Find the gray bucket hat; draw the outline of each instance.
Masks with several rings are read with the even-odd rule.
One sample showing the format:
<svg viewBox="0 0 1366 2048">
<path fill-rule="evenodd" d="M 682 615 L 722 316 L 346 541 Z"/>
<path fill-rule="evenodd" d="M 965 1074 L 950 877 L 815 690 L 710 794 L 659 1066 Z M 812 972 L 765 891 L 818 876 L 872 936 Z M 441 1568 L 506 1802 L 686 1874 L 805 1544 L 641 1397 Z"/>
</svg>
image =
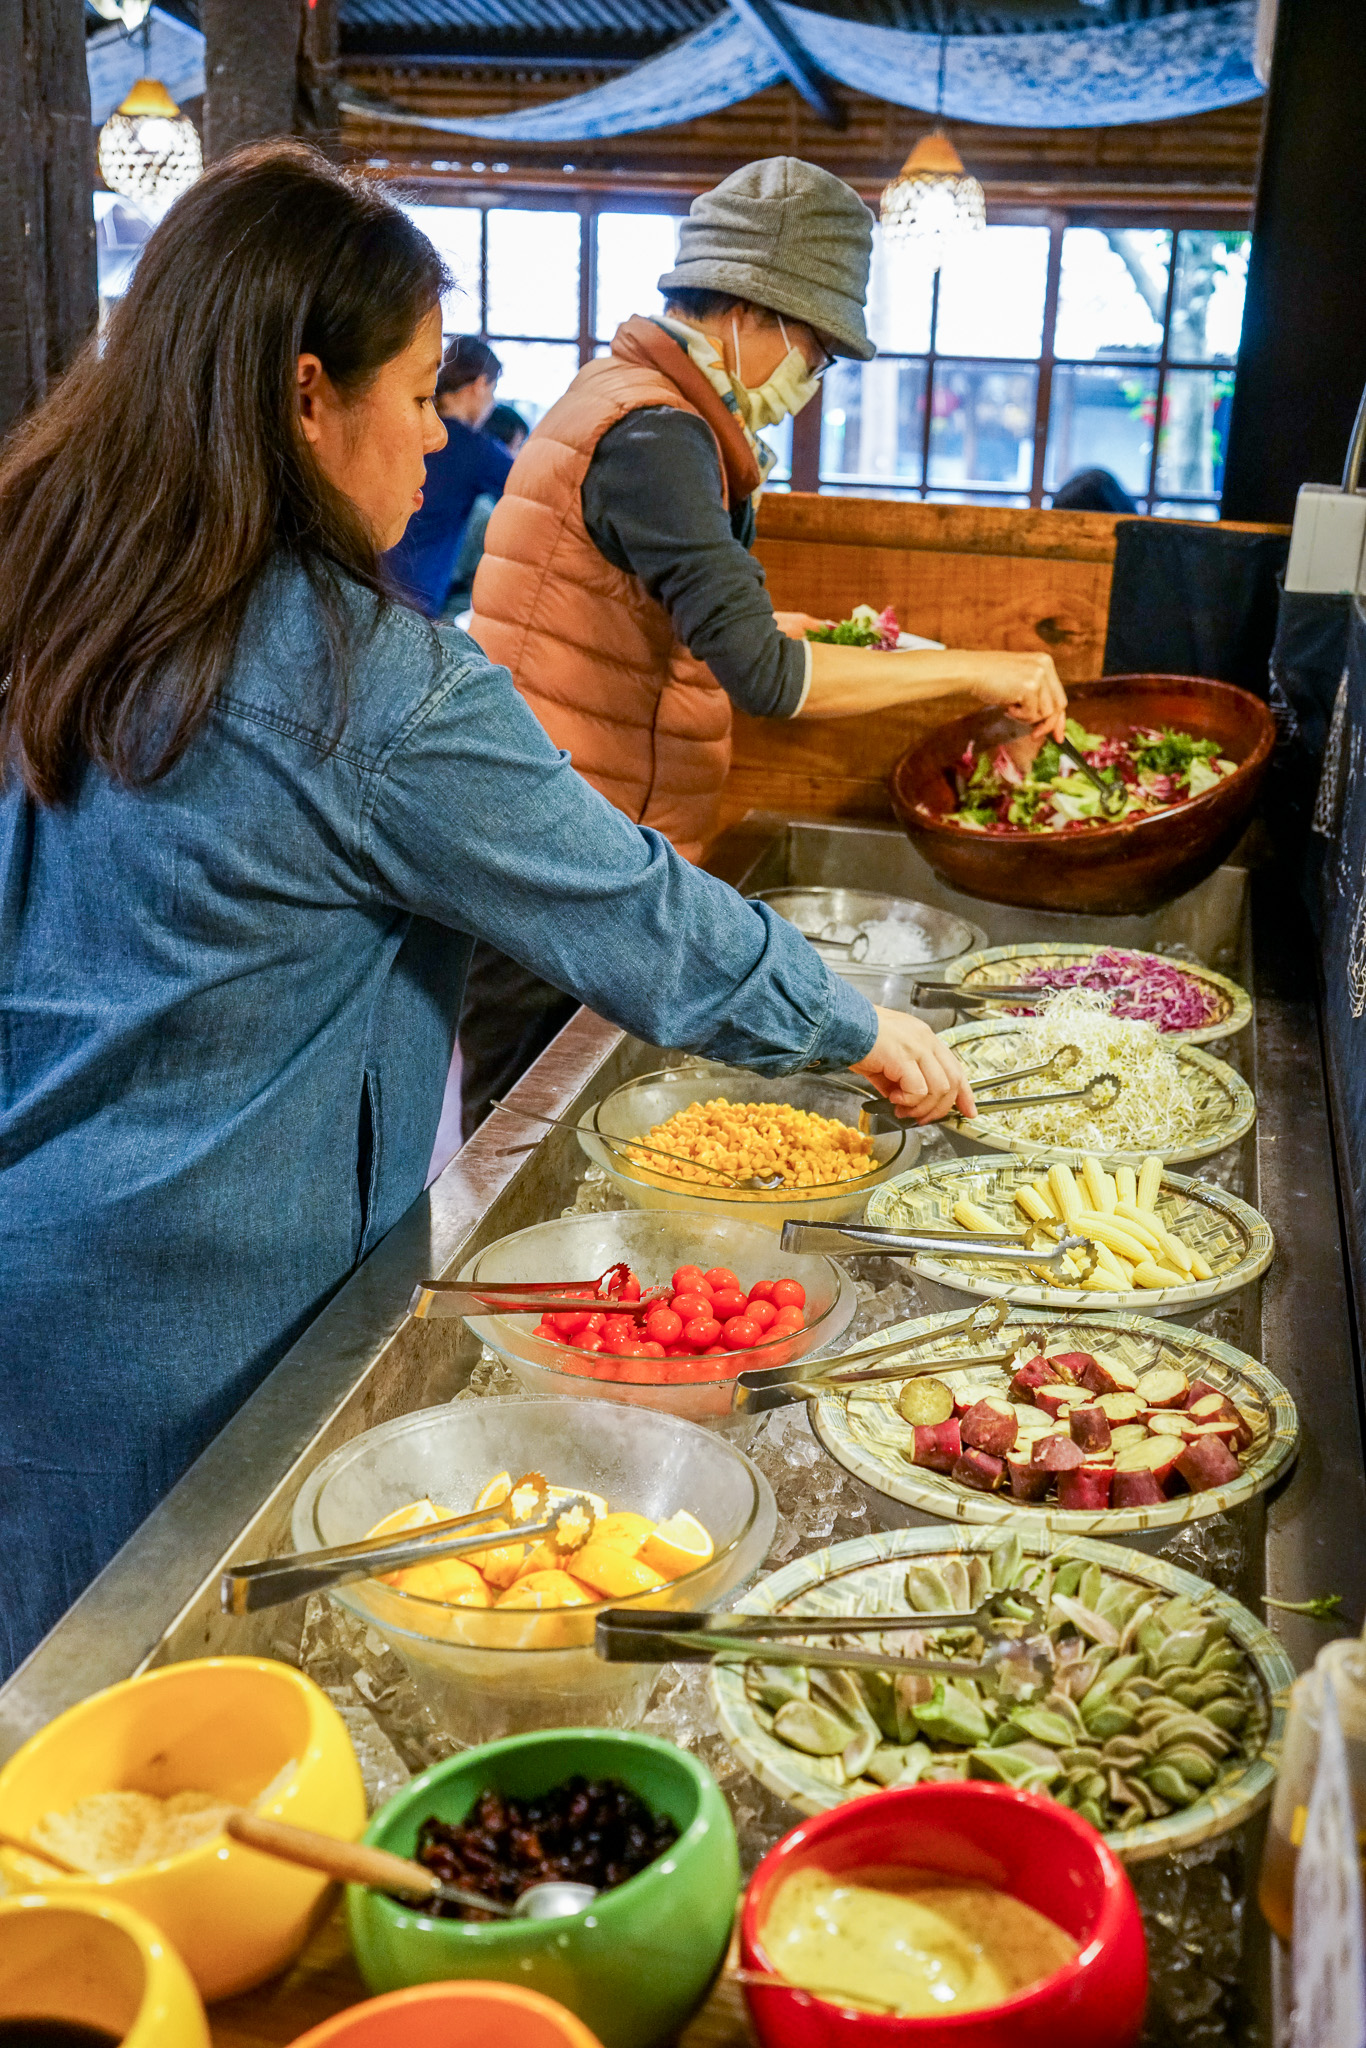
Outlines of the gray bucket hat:
<svg viewBox="0 0 1366 2048">
<path fill-rule="evenodd" d="M 851 187 L 833 174 L 794 157 L 781 156 L 750 163 L 695 200 L 681 229 L 677 265 L 658 280 L 661 293 L 683 288 L 725 292 L 806 323 L 830 341 L 836 354 L 866 361 L 876 355 L 863 318 L 871 255 L 873 216 Z"/>
</svg>

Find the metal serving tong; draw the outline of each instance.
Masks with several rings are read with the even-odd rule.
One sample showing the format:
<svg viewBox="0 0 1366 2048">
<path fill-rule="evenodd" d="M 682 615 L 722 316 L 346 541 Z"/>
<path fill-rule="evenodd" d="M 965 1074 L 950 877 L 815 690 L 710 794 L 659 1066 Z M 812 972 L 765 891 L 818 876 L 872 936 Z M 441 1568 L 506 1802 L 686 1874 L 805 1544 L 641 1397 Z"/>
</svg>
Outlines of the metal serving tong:
<svg viewBox="0 0 1366 2048">
<path fill-rule="evenodd" d="M 711 1662 L 799 1666 L 817 1669 L 866 1669 L 982 1679 L 1008 1670 L 1031 1691 L 1047 1685 L 1055 1663 L 1053 1648 L 1044 1632 L 1044 1608 L 1034 1595 L 1010 1589 L 993 1593 L 973 1612 L 843 1616 L 745 1615 L 727 1611 L 642 1612 L 634 1609 L 607 1609 L 596 1622 L 595 1650 L 603 1662 Z M 906 1630 L 928 1635 L 946 1629 L 973 1629 L 983 1636 L 986 1646 L 980 1660 L 938 1658 L 783 1641 L 785 1637 L 809 1638 L 814 1635 L 896 1634 Z M 1012 1633 L 1005 1623 L 1041 1631 L 1035 1635 Z"/>
<path fill-rule="evenodd" d="M 765 1191 L 782 1187 L 782 1175 L 737 1177 L 721 1169 L 634 1138 L 620 1140 L 594 1128 L 591 1134 L 609 1150 L 629 1160 L 630 1151 L 642 1151 L 709 1174 L 725 1185 L 743 1191 Z M 491 1098 L 494 1107 L 546 1126 L 578 1133 L 582 1127 L 576 1122 L 529 1111 L 500 1098 Z M 508 1148 L 512 1152 L 534 1150 L 534 1146 Z"/>
<path fill-rule="evenodd" d="M 1037 738 L 1031 727 L 1002 710 L 978 729 L 978 744 L 989 747 L 1004 746 L 1023 776 L 1028 774 L 1047 739 Z M 1089 764 L 1073 744 L 1065 737 L 1055 742 L 1061 759 L 1093 786 L 1098 794 L 1103 815 L 1110 819 L 1116 818 L 1127 800 L 1127 790 L 1123 782 L 1109 783 Z"/>
<path fill-rule="evenodd" d="M 1115 782 L 1108 782 L 1086 761 L 1084 757 L 1070 742 L 1065 739 L 1058 743 L 1060 757 L 1076 772 L 1092 785 L 1099 795 L 1101 812 L 1109 819 L 1117 818 L 1127 802 L 1128 792 L 1122 779 Z"/>
<path fill-rule="evenodd" d="M 633 1313 L 646 1310 L 669 1296 L 671 1289 L 664 1285 L 641 1294 L 637 1301 L 624 1301 L 602 1289 L 615 1273 L 626 1271 L 624 1264 L 610 1268 L 595 1279 L 585 1281 L 519 1282 L 484 1282 L 439 1278 L 424 1280 L 415 1287 L 409 1302 L 409 1313 L 418 1319 L 487 1314 L 578 1312 Z M 592 1294 L 575 1290 L 592 1289 Z"/>
<path fill-rule="evenodd" d="M 943 1257 L 969 1257 L 1029 1266 L 1060 1265 L 1067 1253 L 1091 1251 L 1090 1240 L 1069 1234 L 1057 1241 L 1036 1242 L 1034 1230 L 992 1233 L 914 1226 L 893 1227 L 868 1224 L 808 1224 L 789 1219 L 784 1222 L 780 1240 L 782 1250 L 825 1253 L 844 1257 L 877 1254 L 897 1256 L 924 1251 Z"/>
<path fill-rule="evenodd" d="M 925 1376 L 937 1377 L 981 1365 L 1008 1365 L 1019 1350 L 1034 1342 L 1041 1348 L 1044 1333 L 1021 1330 L 1013 1347 L 998 1353 L 976 1353 L 883 1366 L 878 1360 L 901 1356 L 921 1346 L 964 1332 L 981 1337 L 993 1335 L 1010 1313 L 1005 1300 L 997 1298 L 979 1304 L 969 1315 L 937 1328 L 830 1358 L 805 1359 L 794 1365 L 750 1369 L 739 1374 L 735 1380 L 734 1411 L 756 1413 L 830 1393 L 855 1394 L 866 1386 Z"/>
<path fill-rule="evenodd" d="M 488 1550 L 509 1543 L 551 1536 L 566 1554 L 583 1546 L 595 1526 L 596 1514 L 588 1495 L 574 1493 L 548 1504 L 548 1484 L 540 1474 L 527 1474 L 515 1483 L 502 1503 L 463 1514 L 409 1533 L 373 1537 L 335 1547 L 238 1564 L 224 1572 L 219 1585 L 222 1611 L 236 1616 L 285 1603 L 332 1586 L 380 1576 L 409 1567 Z M 516 1494 L 529 1485 L 534 1491 L 533 1519 L 521 1519 L 507 1512 Z M 563 1526 L 572 1513 L 577 1518 L 570 1528 Z"/>
</svg>

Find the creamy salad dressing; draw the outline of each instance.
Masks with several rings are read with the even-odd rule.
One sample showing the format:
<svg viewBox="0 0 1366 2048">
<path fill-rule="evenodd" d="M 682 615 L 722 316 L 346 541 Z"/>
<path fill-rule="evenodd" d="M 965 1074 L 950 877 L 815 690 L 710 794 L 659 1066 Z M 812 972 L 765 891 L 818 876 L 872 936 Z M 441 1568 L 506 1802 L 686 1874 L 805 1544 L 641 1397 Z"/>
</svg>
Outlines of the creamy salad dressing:
<svg viewBox="0 0 1366 2048">
<path fill-rule="evenodd" d="M 903 1869 L 871 1869 L 835 1876 L 810 1866 L 794 1872 L 776 1890 L 761 1934 L 773 1970 L 791 1984 L 850 2006 L 912 2017 L 978 2009 L 999 2003 L 1057 1972 L 1076 1956 L 1079 1945 L 1050 1919 L 1012 1896 L 984 1884 L 948 1879 L 940 1872 Z"/>
</svg>

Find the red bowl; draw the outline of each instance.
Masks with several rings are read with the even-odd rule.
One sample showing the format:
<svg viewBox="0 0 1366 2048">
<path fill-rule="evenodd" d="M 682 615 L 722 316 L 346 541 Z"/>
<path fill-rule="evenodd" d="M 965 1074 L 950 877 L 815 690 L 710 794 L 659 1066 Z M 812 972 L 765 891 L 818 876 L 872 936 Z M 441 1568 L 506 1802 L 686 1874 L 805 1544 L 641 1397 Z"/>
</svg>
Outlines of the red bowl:
<svg viewBox="0 0 1366 2048">
<path fill-rule="evenodd" d="M 836 1875 L 887 1865 L 934 1870 L 991 1884 L 1043 1912 L 1081 1944 L 1079 1955 L 1059 1972 L 1000 2005 L 943 2017 L 903 2018 L 852 2011 L 793 1987 L 746 1984 L 743 1992 L 762 2048 L 1131 2048 L 1142 2024 L 1147 1984 L 1146 1946 L 1138 1907 L 1125 1871 L 1098 1833 L 1071 1811 L 1042 1796 L 988 1783 L 953 1782 L 887 1790 L 844 1804 L 803 1823 L 786 1835 L 760 1864 L 747 1890 L 741 1922 L 741 1956 L 744 1969 L 766 1973 L 773 1968 L 762 1946 L 762 1932 L 775 1886 L 795 1870 L 812 1865 Z"/>
<path fill-rule="evenodd" d="M 938 728 L 903 754 L 890 778 L 893 808 L 915 846 L 943 882 L 964 894 L 1010 905 L 1089 914 L 1144 914 L 1205 880 L 1234 847 L 1249 817 L 1276 738 L 1273 717 L 1261 700 L 1228 683 L 1179 676 L 1128 675 L 1070 686 L 1068 703 L 1087 728 L 1109 735 L 1127 733 L 1132 726 L 1168 726 L 1217 741 L 1224 757 L 1236 762 L 1236 772 L 1197 798 L 1149 817 L 1052 833 L 988 833 L 962 828 L 946 820 L 958 802 L 953 772 L 966 747 L 999 712 L 977 712 Z"/>
</svg>

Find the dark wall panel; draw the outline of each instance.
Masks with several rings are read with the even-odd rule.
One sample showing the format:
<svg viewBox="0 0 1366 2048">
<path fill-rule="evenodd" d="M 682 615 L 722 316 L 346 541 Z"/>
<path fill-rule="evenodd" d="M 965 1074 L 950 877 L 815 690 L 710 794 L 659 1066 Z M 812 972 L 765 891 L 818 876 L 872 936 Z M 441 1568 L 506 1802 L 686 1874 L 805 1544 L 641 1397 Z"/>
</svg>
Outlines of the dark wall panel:
<svg viewBox="0 0 1366 2048">
<path fill-rule="evenodd" d="M 1279 522 L 1291 518 L 1300 481 L 1336 482 L 1366 373 L 1366 149 L 1362 145 L 1362 111 L 1366 104 L 1366 5 L 1363 0 L 1282 0 L 1264 133 L 1244 329 L 1231 422 L 1223 505 L 1226 519 Z"/>
</svg>

